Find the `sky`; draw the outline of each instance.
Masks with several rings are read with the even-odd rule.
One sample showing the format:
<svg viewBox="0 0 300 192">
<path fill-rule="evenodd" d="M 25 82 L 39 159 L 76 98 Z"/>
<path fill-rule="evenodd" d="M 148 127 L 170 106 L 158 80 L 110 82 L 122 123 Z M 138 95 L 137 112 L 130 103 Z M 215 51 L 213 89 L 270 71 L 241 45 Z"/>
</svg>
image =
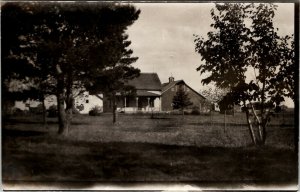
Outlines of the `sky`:
<svg viewBox="0 0 300 192">
<path fill-rule="evenodd" d="M 139 18 L 133 25 L 128 28 L 127 32 L 132 43 L 130 47 L 134 53 L 133 55 L 139 57 L 138 61 L 133 65 L 141 70 L 141 72 L 153 72 L 157 73 L 162 83 L 166 83 L 171 75 L 177 80 L 183 79 L 188 85 L 198 92 L 208 88 L 200 83 L 204 76 L 195 70 L 202 63 L 200 54 L 195 52 L 194 34 L 205 37 L 207 37 L 207 33 L 213 29 L 209 26 L 213 21 L 210 16 L 210 11 L 215 5 L 211 3 L 135 3 L 136 8 L 141 10 Z M 294 4 L 280 3 L 275 14 L 274 25 L 279 28 L 279 35 L 290 35 L 294 33 Z M 286 104 L 292 107 L 291 99 Z"/>
</svg>

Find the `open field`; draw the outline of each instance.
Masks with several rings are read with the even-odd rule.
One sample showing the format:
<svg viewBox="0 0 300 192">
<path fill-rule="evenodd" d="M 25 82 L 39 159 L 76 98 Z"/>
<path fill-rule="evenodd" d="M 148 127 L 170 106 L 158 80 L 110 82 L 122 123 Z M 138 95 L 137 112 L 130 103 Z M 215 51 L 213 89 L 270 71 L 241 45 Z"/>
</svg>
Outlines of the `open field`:
<svg viewBox="0 0 300 192">
<path fill-rule="evenodd" d="M 234 117 L 228 116 L 225 127 L 222 120 L 223 115 L 215 116 L 213 122 L 209 116 L 156 115 L 152 120 L 149 115 L 132 115 L 118 114 L 118 124 L 112 125 L 111 113 L 95 117 L 80 115 L 75 116 L 68 137 L 60 137 L 56 135 L 57 128 L 56 119 L 48 119 L 47 128 L 43 127 L 40 118 L 36 116 L 22 117 L 12 117 L 4 122 L 2 133 L 2 147 L 3 151 L 2 176 L 4 181 L 82 181 L 104 182 L 133 181 L 156 181 L 216 182 L 241 182 L 258 183 L 263 182 L 268 183 L 272 182 L 297 183 L 297 154 L 293 151 L 294 141 L 294 133 L 293 116 L 287 116 L 284 123 L 277 119 L 269 126 L 266 146 L 259 149 L 250 146 L 251 142 L 247 127 L 242 120 L 244 114 L 238 114 Z"/>
</svg>

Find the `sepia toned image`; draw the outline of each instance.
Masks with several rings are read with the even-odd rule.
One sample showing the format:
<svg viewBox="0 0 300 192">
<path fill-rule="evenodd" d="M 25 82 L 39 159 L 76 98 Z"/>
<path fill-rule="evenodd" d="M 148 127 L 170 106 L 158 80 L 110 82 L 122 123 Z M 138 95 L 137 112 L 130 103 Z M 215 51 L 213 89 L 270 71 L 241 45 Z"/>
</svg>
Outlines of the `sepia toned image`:
<svg viewBox="0 0 300 192">
<path fill-rule="evenodd" d="M 4 190 L 92 190 L 177 190 L 184 191 L 219 190 L 297 190 L 298 180 L 298 92 L 299 80 L 298 75 L 299 60 L 295 53 L 299 52 L 298 37 L 299 3 L 173 3 L 56 2 L 6 2 L 1 4 L 1 52 L 2 184 Z"/>
</svg>

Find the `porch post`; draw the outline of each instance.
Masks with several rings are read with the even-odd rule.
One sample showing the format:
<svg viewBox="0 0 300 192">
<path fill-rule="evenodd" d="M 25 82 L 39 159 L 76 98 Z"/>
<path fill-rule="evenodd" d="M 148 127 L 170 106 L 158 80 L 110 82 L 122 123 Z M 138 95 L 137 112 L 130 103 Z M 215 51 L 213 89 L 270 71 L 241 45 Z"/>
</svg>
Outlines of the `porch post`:
<svg viewBox="0 0 300 192">
<path fill-rule="evenodd" d="M 159 97 L 158 99 L 159 105 L 159 109 L 157 110 L 162 111 L 162 101 L 161 103 L 162 97 Z"/>
<path fill-rule="evenodd" d="M 148 96 L 147 100 L 148 98 L 148 112 L 150 108 L 150 98 Z"/>
<path fill-rule="evenodd" d="M 161 99 L 163 98 L 159 97 L 158 96 L 159 102 L 159 111 L 162 111 L 162 104 Z"/>
</svg>

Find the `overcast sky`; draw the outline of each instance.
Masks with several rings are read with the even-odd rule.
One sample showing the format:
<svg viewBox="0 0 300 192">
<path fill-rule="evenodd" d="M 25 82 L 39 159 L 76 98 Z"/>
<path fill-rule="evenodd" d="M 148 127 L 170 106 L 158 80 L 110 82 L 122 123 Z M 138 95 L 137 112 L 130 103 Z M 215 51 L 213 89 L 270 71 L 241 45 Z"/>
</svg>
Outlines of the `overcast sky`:
<svg viewBox="0 0 300 192">
<path fill-rule="evenodd" d="M 210 25 L 213 21 L 210 16 L 210 11 L 214 6 L 214 4 L 208 3 L 138 3 L 134 6 L 141 10 L 139 18 L 128 30 L 129 38 L 132 42 L 131 47 L 134 52 L 134 56 L 140 57 L 134 66 L 139 68 L 143 72 L 154 72 L 158 73 L 160 79 L 163 83 L 168 81 L 168 77 L 172 75 L 176 80 L 182 79 L 195 90 L 199 92 L 205 88 L 201 83 L 201 78 L 200 73 L 195 70 L 201 62 L 201 58 L 199 54 L 195 53 L 195 47 L 193 34 L 195 34 L 206 37 L 207 32 L 211 30 Z M 290 35 L 294 33 L 294 4 L 279 4 L 274 20 L 275 27 L 279 27 L 279 35 Z"/>
</svg>

